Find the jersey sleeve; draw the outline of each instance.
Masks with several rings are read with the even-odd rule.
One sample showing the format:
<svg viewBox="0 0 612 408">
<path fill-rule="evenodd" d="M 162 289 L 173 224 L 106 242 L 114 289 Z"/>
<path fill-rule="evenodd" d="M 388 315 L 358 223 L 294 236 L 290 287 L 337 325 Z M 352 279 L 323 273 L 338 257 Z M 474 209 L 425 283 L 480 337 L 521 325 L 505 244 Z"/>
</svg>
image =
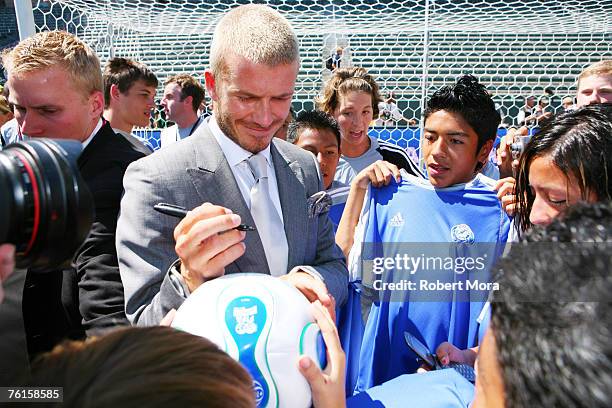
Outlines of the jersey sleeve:
<svg viewBox="0 0 612 408">
<path fill-rule="evenodd" d="M 366 237 L 366 232 L 369 226 L 370 219 L 371 184 L 366 194 L 358 223 L 355 229 L 353 245 L 348 255 L 347 264 L 349 272 L 349 282 L 361 282 L 362 278 L 362 245 L 365 241 Z"/>
<path fill-rule="evenodd" d="M 408 153 L 405 149 L 387 142 L 379 141 L 379 146 L 378 151 L 384 160 L 395 165 L 401 169 L 405 169 L 407 173 L 420 178 L 426 178 L 422 171 L 419 168 L 417 164 L 413 162 Z"/>
</svg>

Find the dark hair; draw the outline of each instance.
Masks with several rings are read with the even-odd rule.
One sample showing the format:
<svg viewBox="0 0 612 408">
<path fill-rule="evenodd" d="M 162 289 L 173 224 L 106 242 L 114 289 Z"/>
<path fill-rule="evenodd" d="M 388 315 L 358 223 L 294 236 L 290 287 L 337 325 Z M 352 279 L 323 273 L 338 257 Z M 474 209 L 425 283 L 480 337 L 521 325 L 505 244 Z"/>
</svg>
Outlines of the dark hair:
<svg viewBox="0 0 612 408">
<path fill-rule="evenodd" d="M 504 386 L 506 407 L 612 407 L 612 359 L 610 295 L 612 288 L 612 276 L 610 272 L 612 233 L 612 204 L 608 203 L 580 204 L 571 209 L 566 216 L 555 220 L 545 228 L 532 228 L 523 241 L 513 245 L 508 256 L 498 263 L 498 282 L 500 289 L 492 294 L 491 328 L 496 342 L 497 354 Z"/>
<path fill-rule="evenodd" d="M 364 92 L 371 95 L 373 118 L 378 117 L 379 111 L 379 104 L 382 100 L 377 83 L 373 76 L 369 74 L 365 68 L 359 67 L 352 67 L 348 68 L 342 68 L 334 70 L 332 76 L 325 84 L 322 91 L 322 95 L 315 100 L 318 109 L 332 115 L 339 104 L 339 95 L 345 95 L 350 92 Z"/>
<path fill-rule="evenodd" d="M 90 408 L 103 407 L 166 407 L 170 406 L 222 408 L 226 407 L 255 408 L 255 400 L 251 378 L 242 366 L 207 339 L 170 328 L 156 327 L 119 329 L 104 336 L 83 342 L 67 342 L 35 361 L 29 386 L 63 386 L 63 402 L 65 406 Z"/>
<path fill-rule="evenodd" d="M 147 86 L 158 87 L 158 80 L 154 73 L 145 65 L 127 58 L 116 57 L 109 60 L 104 68 L 103 75 L 105 108 L 108 108 L 110 104 L 110 90 L 112 85 L 116 85 L 121 93 L 126 93 L 133 85 L 137 81 L 142 80 Z"/>
<path fill-rule="evenodd" d="M 181 74 L 169 77 L 168 77 L 164 83 L 164 87 L 172 83 L 176 83 L 181 89 L 181 101 L 190 96 L 192 97 L 192 105 L 194 112 L 197 112 L 205 96 L 205 91 L 203 86 L 192 76 L 187 74 Z"/>
<path fill-rule="evenodd" d="M 476 155 L 487 141 L 496 139 L 497 129 L 501 121 L 501 117 L 490 95 L 487 91 L 484 85 L 480 84 L 475 76 L 469 75 L 464 75 L 458 79 L 454 85 L 450 86 L 444 86 L 433 94 L 427 103 L 424 115 L 425 121 L 432 113 L 442 110 L 459 114 L 470 126 L 478 136 L 478 141 Z"/>
<path fill-rule="evenodd" d="M 515 192 L 517 199 L 515 220 L 517 231 L 521 233 L 531 227 L 529 217 L 535 197 L 529 185 L 529 168 L 534 159 L 540 157 L 548 157 L 564 174 L 577 180 L 584 201 L 591 193 L 595 193 L 599 201 L 612 199 L 612 164 L 610 160 L 612 156 L 612 104 L 596 104 L 582 107 L 574 111 L 562 113 L 544 125 L 538 134 L 534 135 L 520 157 L 516 181 Z"/>
<path fill-rule="evenodd" d="M 299 114 L 295 120 L 290 123 L 287 132 L 287 141 L 288 141 L 294 144 L 298 142 L 302 130 L 306 129 L 329 130 L 335 135 L 338 146 L 339 148 L 341 139 L 339 127 L 337 122 L 331 115 L 319 110 L 314 110 L 312 111 L 304 111 Z"/>
</svg>

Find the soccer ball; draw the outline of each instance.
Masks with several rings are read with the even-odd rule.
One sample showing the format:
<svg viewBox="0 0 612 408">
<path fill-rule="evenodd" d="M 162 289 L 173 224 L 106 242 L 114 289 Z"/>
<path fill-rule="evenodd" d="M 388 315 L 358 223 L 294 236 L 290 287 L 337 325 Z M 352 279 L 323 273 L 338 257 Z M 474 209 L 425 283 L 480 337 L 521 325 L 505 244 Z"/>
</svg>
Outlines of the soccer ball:
<svg viewBox="0 0 612 408">
<path fill-rule="evenodd" d="M 310 356 L 320 366 L 322 362 L 318 357 L 323 352 L 320 331 L 313 318 L 309 302 L 297 289 L 285 282 L 270 275 L 244 273 L 224 276 L 205 283 L 190 295 L 177 312 L 172 324 L 177 329 L 208 338 L 244 366 L 251 374 L 258 407 L 309 407 L 311 403 L 310 387 L 299 371 L 297 365 L 298 357 L 303 354 Z"/>
</svg>

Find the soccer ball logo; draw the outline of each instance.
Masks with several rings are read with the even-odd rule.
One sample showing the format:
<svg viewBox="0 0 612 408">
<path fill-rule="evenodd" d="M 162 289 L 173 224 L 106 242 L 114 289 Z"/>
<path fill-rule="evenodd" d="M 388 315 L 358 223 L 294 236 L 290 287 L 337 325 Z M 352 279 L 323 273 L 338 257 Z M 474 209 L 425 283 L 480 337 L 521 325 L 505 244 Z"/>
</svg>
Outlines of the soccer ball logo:
<svg viewBox="0 0 612 408">
<path fill-rule="evenodd" d="M 257 407 L 258 407 L 263 400 L 265 395 L 265 391 L 261 384 L 258 381 L 254 380 L 253 383 L 253 388 L 256 400 Z"/>
<path fill-rule="evenodd" d="M 474 234 L 470 227 L 466 224 L 458 224 L 453 226 L 451 230 L 451 238 L 453 242 L 462 243 L 473 244 L 475 239 Z"/>
<path fill-rule="evenodd" d="M 241 335 L 248 334 L 254 334 L 257 330 L 257 326 L 254 321 L 254 318 L 257 313 L 257 305 L 248 308 L 242 307 L 235 307 L 233 311 L 233 315 L 236 320 L 236 325 L 235 330 L 237 334 Z"/>
</svg>

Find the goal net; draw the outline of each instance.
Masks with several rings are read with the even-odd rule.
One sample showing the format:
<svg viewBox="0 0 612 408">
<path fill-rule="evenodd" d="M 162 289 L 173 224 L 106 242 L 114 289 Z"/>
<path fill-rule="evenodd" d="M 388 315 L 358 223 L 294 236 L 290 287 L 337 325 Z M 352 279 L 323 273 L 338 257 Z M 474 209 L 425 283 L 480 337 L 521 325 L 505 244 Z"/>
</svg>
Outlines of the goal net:
<svg viewBox="0 0 612 408">
<path fill-rule="evenodd" d="M 587 65 L 603 59 L 612 59 L 612 0 L 418 0 L 414 1 L 380 0 L 259 0 L 280 11 L 292 23 L 300 42 L 301 66 L 292 107 L 297 111 L 312 109 L 314 99 L 330 74 L 325 62 L 338 46 L 343 48 L 342 66 L 363 66 L 376 77 L 384 97 L 392 96 L 398 108 L 393 112 L 384 109 L 371 131 L 381 138 L 408 148 L 416 156 L 419 143 L 418 129 L 424 98 L 434 90 L 467 73 L 475 75 L 490 91 L 503 116 L 502 128 L 517 125 L 517 116 L 527 96 L 546 97 L 549 111 L 560 111 L 563 97 L 574 95 L 576 78 Z M 233 7 L 251 2 L 242 0 L 38 0 L 34 12 L 37 30 L 64 29 L 76 34 L 93 47 L 104 63 L 112 56 L 132 57 L 148 65 L 162 81 L 170 74 L 191 73 L 203 82 L 203 73 L 208 64 L 208 50 L 215 24 L 222 15 Z M 158 113 L 151 127 L 164 127 L 164 122 Z M 149 130 L 147 135 L 155 145 L 155 130 Z"/>
</svg>

